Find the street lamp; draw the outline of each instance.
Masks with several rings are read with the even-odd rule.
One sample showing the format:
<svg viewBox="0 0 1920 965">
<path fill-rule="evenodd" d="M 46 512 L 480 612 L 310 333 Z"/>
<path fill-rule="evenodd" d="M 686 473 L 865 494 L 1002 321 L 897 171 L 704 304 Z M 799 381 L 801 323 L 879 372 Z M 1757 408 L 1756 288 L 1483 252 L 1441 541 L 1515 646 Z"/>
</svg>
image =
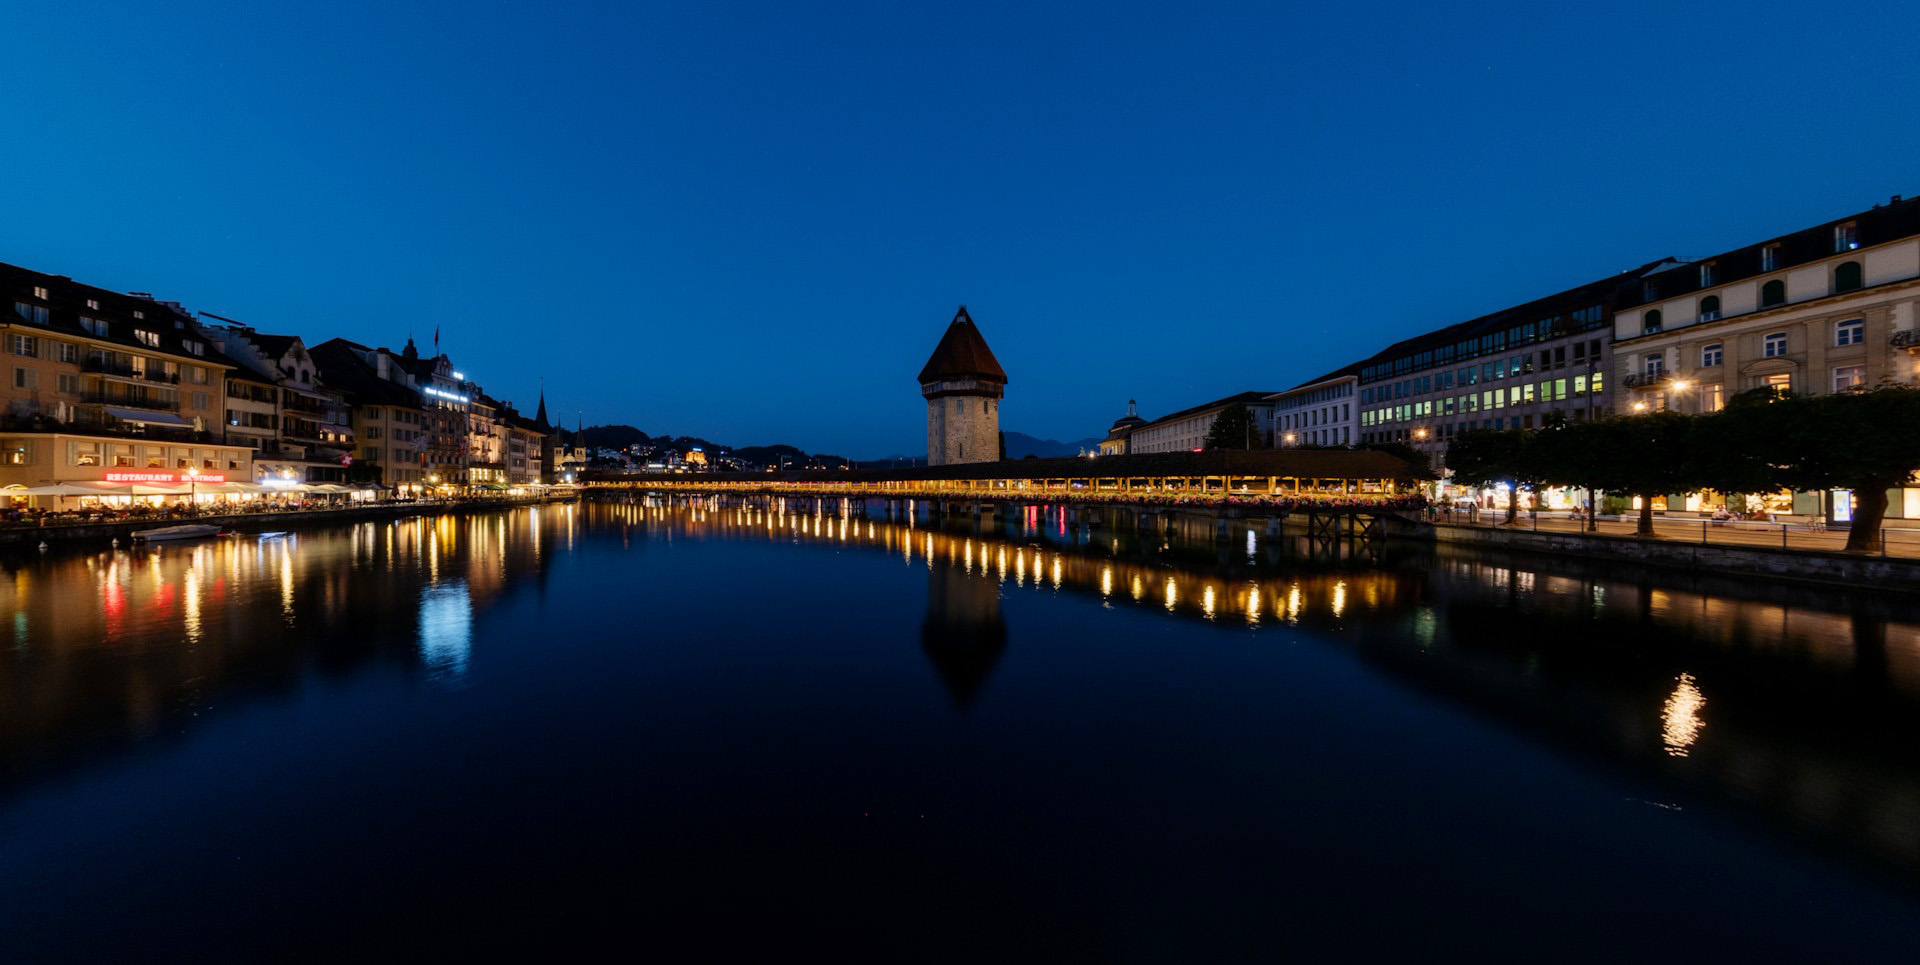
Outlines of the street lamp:
<svg viewBox="0 0 1920 965">
<path fill-rule="evenodd" d="M 1295 434 L 1289 432 L 1284 435 L 1284 442 L 1288 445 L 1293 445 L 1296 440 Z"/>
<path fill-rule="evenodd" d="M 190 504 L 197 504 L 197 478 L 200 470 L 196 467 L 188 467 L 187 474 L 189 478 L 190 492 Z"/>
<path fill-rule="evenodd" d="M 1637 401 L 1632 404 L 1632 410 L 1637 413 L 1641 413 L 1646 411 L 1648 407 L 1647 403 L 1643 401 Z"/>
<path fill-rule="evenodd" d="M 1417 428 L 1413 434 L 1415 439 L 1423 441 L 1426 439 L 1428 434 L 1426 428 Z"/>
</svg>

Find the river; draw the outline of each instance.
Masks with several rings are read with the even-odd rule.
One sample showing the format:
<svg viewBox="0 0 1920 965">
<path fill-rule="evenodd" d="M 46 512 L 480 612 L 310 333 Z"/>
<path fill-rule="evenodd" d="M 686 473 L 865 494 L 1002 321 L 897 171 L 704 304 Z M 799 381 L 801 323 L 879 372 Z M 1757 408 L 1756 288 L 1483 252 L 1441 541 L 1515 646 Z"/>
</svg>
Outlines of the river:
<svg viewBox="0 0 1920 965">
<path fill-rule="evenodd" d="M 1293 535 L 1087 531 L 1040 507 L 995 524 L 839 514 L 763 500 L 727 504 L 655 497 L 398 520 L 138 548 L 55 550 L 0 558 L 0 943 L 8 961 L 349 961 L 491 957 L 943 961 L 1225 961 L 1402 956 L 1548 960 L 1879 959 L 1920 945 L 1920 601 L 1416 544 L 1321 544 Z"/>
</svg>

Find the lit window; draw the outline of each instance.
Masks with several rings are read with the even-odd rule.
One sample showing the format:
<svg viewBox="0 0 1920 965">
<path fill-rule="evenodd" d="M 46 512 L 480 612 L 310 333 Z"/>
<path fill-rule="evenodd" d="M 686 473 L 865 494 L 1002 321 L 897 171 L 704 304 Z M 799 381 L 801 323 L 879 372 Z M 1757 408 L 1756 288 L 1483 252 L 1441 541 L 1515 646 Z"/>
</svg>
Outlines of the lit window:
<svg viewBox="0 0 1920 965">
<path fill-rule="evenodd" d="M 1848 222 L 1834 227 L 1834 251 L 1839 252 L 1854 250 L 1859 247 L 1856 223 Z"/>
<path fill-rule="evenodd" d="M 48 288 L 36 286 L 32 289 L 34 298 L 45 300 L 49 298 Z"/>
<path fill-rule="evenodd" d="M 1719 367 L 1723 361 L 1723 347 L 1721 343 L 1712 343 L 1702 347 L 1700 366 L 1704 368 Z"/>
<path fill-rule="evenodd" d="M 98 301 L 94 299 L 88 299 L 84 301 L 86 306 L 89 310 L 99 310 L 100 306 Z"/>
<path fill-rule="evenodd" d="M 1834 368 L 1832 374 L 1832 385 L 1834 393 L 1845 392 L 1865 385 L 1865 367 L 1861 364 Z"/>
<path fill-rule="evenodd" d="M 159 347 L 160 341 L 160 337 L 158 333 L 149 331 L 136 329 L 133 334 L 138 341 L 144 345 L 155 348 Z"/>
<path fill-rule="evenodd" d="M 1724 388 L 1719 382 L 1701 386 L 1700 396 L 1703 412 L 1717 412 L 1724 408 L 1725 404 Z"/>
<path fill-rule="evenodd" d="M 1769 390 L 1776 396 L 1785 396 L 1791 393 L 1792 385 L 1792 378 L 1790 373 L 1779 374 L 1766 376 L 1763 380 L 1763 387 Z"/>
<path fill-rule="evenodd" d="M 1854 319 L 1837 323 L 1835 329 L 1835 346 L 1841 346 L 1858 345 L 1864 343 L 1864 319 Z"/>
<path fill-rule="evenodd" d="M 1770 358 L 1786 356 L 1788 349 L 1787 333 L 1782 332 L 1765 335 L 1763 343 L 1763 357 Z"/>
</svg>

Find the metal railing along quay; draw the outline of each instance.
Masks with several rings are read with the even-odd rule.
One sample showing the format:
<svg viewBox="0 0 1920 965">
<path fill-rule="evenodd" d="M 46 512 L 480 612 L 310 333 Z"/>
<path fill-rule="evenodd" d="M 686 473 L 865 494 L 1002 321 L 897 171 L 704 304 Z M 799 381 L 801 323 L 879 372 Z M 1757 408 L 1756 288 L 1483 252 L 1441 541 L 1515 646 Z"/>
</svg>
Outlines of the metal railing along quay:
<svg viewBox="0 0 1920 965">
<path fill-rule="evenodd" d="M 1843 552 L 1849 531 L 1812 522 L 1772 522 L 1657 516 L 1653 517 L 1654 537 L 1662 541 L 1790 551 Z M 1433 523 L 1500 530 L 1516 530 L 1573 535 L 1636 536 L 1637 515 L 1600 515 L 1589 530 L 1586 518 L 1561 512 L 1519 513 L 1513 524 L 1507 524 L 1505 508 L 1482 508 L 1476 511 L 1435 509 Z M 1885 557 L 1920 558 L 1920 520 L 1888 520 L 1899 525 L 1880 528 L 1871 551 Z"/>
</svg>

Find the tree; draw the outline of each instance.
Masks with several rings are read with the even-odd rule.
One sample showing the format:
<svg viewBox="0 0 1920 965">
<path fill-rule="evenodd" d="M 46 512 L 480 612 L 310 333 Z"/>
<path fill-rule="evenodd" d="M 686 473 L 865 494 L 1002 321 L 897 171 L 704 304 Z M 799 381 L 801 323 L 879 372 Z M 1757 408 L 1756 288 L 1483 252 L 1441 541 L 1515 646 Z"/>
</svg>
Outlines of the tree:
<svg viewBox="0 0 1920 965">
<path fill-rule="evenodd" d="M 1730 409 L 1723 415 L 1745 439 L 1766 439 L 1768 474 L 1775 487 L 1804 491 L 1851 490 L 1856 504 L 1846 546 L 1851 553 L 1872 551 L 1885 519 L 1888 491 L 1906 485 L 1920 469 L 1920 408 L 1920 389 L 1902 386 L 1884 386 L 1873 390 L 1812 397 L 1791 397 Z"/>
<path fill-rule="evenodd" d="M 1223 409 L 1211 425 L 1202 446 L 1207 450 L 1264 448 L 1264 441 L 1255 427 L 1252 413 L 1244 404 L 1236 403 Z"/>
<path fill-rule="evenodd" d="M 1591 433 L 1594 452 L 1602 456 L 1590 469 L 1598 488 L 1637 495 L 1641 500 L 1636 536 L 1652 537 L 1652 503 L 1656 496 L 1695 491 L 1708 485 L 1702 478 L 1695 428 L 1700 419 L 1668 411 L 1614 418 L 1595 423 Z"/>
<path fill-rule="evenodd" d="M 1517 521 L 1518 493 L 1523 486 L 1531 488 L 1537 483 L 1538 469 L 1530 464 L 1531 434 L 1525 430 L 1472 430 L 1458 434 L 1448 446 L 1447 464 L 1456 482 L 1477 488 L 1503 482 L 1509 486 L 1506 522 L 1510 525 Z"/>
</svg>

